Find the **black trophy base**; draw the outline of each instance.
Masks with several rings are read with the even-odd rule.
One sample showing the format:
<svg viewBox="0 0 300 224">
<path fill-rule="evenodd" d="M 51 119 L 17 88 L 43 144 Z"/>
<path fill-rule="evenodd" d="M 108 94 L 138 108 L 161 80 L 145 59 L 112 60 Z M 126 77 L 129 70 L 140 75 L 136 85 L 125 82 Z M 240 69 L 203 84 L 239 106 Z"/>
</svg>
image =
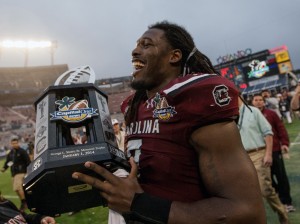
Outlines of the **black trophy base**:
<svg viewBox="0 0 300 224">
<path fill-rule="evenodd" d="M 106 201 L 101 197 L 98 189 L 95 189 L 91 186 L 72 178 L 72 173 L 76 171 L 84 173 L 102 179 L 95 173 L 85 168 L 83 164 L 87 161 L 92 161 L 102 166 L 106 167 L 109 171 L 113 172 L 119 168 L 129 170 L 129 165 L 122 154 L 123 152 L 106 143 L 101 144 L 85 145 L 79 145 L 68 148 L 64 148 L 49 150 L 45 151 L 42 155 L 34 160 L 28 167 L 27 171 L 28 175 L 25 177 L 23 186 L 28 207 L 33 212 L 50 216 L 57 216 L 63 213 L 82 210 L 93 207 L 102 206 L 106 206 Z"/>
</svg>

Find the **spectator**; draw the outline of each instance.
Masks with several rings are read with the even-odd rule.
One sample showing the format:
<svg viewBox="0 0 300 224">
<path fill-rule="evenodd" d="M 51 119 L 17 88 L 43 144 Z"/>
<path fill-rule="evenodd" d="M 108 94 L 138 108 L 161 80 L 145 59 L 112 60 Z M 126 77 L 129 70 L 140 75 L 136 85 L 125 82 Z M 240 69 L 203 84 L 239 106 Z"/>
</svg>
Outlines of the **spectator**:
<svg viewBox="0 0 300 224">
<path fill-rule="evenodd" d="M 24 149 L 20 148 L 19 142 L 18 138 L 12 138 L 11 142 L 11 146 L 12 148 L 8 154 L 6 158 L 6 160 L 2 169 L 1 168 L 1 172 L 5 172 L 5 170 L 9 167 L 10 167 L 12 176 L 13 178 L 13 189 L 17 194 L 19 197 L 21 201 L 21 205 L 20 210 L 23 211 L 27 208 L 27 206 L 23 189 L 23 182 L 27 167 L 30 163 L 30 159 L 28 154 Z"/>
<path fill-rule="evenodd" d="M 300 103 L 299 103 L 300 101 L 300 81 L 295 89 L 295 90 L 294 94 L 291 100 L 291 109 L 294 111 L 300 111 L 300 105 L 299 107 Z"/>
<path fill-rule="evenodd" d="M 273 144 L 272 161 L 271 171 L 272 185 L 275 189 L 278 194 L 281 201 L 286 207 L 287 212 L 291 212 L 296 211 L 292 204 L 292 199 L 290 193 L 290 186 L 289 181 L 287 176 L 283 159 L 282 154 L 288 154 L 289 150 L 289 139 L 287 131 L 283 123 L 275 112 L 264 107 L 264 101 L 263 97 L 259 94 L 258 94 L 253 97 L 252 104 L 260 110 L 268 121 L 272 127 L 273 134 Z"/>
<path fill-rule="evenodd" d="M 120 125 L 117 119 L 112 119 L 112 123 L 114 131 L 114 132 L 116 139 L 119 150 L 120 148 L 123 152 L 124 150 L 124 144 L 125 136 L 125 132 L 121 130 Z"/>
<path fill-rule="evenodd" d="M 290 112 L 290 98 L 289 100 L 288 96 L 284 96 L 283 94 L 277 94 L 279 101 L 279 107 L 282 117 L 282 118 L 286 119 L 289 124 L 292 123 L 292 120 Z"/>
<path fill-rule="evenodd" d="M 118 120 L 116 119 L 112 119 L 112 123 L 118 147 L 120 150 L 124 151 L 125 132 L 122 130 Z M 108 224 L 124 224 L 126 223 L 123 217 L 118 213 L 111 209 L 109 209 L 108 222 Z M 128 172 L 122 169 L 117 169 L 113 174 L 119 177 L 120 177 L 124 178 L 128 176 Z"/>
<path fill-rule="evenodd" d="M 31 141 L 29 141 L 28 144 L 28 153 L 31 161 L 33 161 L 34 157 L 34 143 Z"/>
<path fill-rule="evenodd" d="M 11 224 L 56 224 L 55 219 L 51 217 L 38 214 L 28 214 L 23 211 L 21 211 L 17 208 L 13 202 L 7 199 L 2 196 L 1 191 L 0 194 L 0 223 Z"/>
<path fill-rule="evenodd" d="M 242 141 L 245 148 L 257 171 L 259 181 L 262 195 L 267 201 L 273 210 L 278 214 L 279 220 L 281 224 L 288 224 L 288 218 L 287 213 L 277 194 L 275 190 L 272 186 L 271 173 L 270 167 L 272 164 L 272 160 L 273 134 L 271 126 L 263 115 L 260 110 L 255 107 L 245 105 L 241 99 L 239 99 L 240 113 L 240 117 L 238 123 L 239 128 Z"/>
<path fill-rule="evenodd" d="M 72 138 L 73 144 L 78 145 L 82 144 L 86 144 L 87 142 L 86 128 L 83 126 L 76 128 L 71 128 L 70 133 Z"/>
<path fill-rule="evenodd" d="M 132 168 L 128 177 L 124 178 L 117 177 L 104 168 L 92 162 L 86 162 L 84 166 L 103 177 L 90 176 L 82 173 L 74 172 L 72 177 L 100 189 L 100 194 L 108 201 L 108 207 L 123 215 L 129 223 L 182 223 L 186 224 L 225 223 L 261 224 L 266 223 L 263 202 L 260 192 L 256 173 L 252 163 L 243 148 L 235 121 L 238 115 L 238 92 L 233 83 L 220 75 L 216 75 L 216 71 L 207 57 L 196 48 L 191 35 L 182 27 L 165 21 L 152 25 L 138 40 L 136 46 L 132 53 L 132 60 L 134 67 L 132 87 L 137 91 L 124 101 L 121 107 L 125 114 L 127 153 L 131 156 L 130 161 Z"/>
<path fill-rule="evenodd" d="M 265 104 L 266 108 L 270 109 L 277 113 L 277 115 L 281 118 L 282 116 L 279 109 L 279 101 L 276 97 L 272 96 L 270 90 L 266 89 L 263 89 L 261 93 L 263 97 L 264 98 L 266 103 Z"/>
</svg>

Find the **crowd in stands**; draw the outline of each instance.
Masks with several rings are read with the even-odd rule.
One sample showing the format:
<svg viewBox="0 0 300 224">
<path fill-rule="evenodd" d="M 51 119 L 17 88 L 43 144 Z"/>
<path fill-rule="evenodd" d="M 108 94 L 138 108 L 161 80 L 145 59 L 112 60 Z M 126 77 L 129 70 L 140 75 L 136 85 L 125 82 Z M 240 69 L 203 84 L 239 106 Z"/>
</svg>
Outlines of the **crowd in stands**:
<svg viewBox="0 0 300 224">
<path fill-rule="evenodd" d="M 0 149 L 7 148 L 9 145 L 9 140 L 11 136 L 17 136 L 21 141 L 23 147 L 27 148 L 28 143 L 34 142 L 35 111 L 35 110 L 33 105 L 26 105 L 24 106 L 20 106 L 8 107 L 0 106 Z M 269 96 L 266 100 L 266 104 L 270 103 L 275 102 L 275 105 L 273 105 L 275 111 L 279 112 L 279 115 L 285 123 L 292 123 L 294 119 L 299 119 L 300 115 L 298 111 L 292 111 L 290 107 L 291 99 L 295 91 L 288 91 L 287 89 L 283 89 L 278 91 L 264 91 L 269 93 Z M 108 94 L 108 102 L 109 110 L 114 118 L 116 118 L 121 121 L 123 121 L 120 109 L 120 104 L 125 98 L 131 94 L 131 90 L 128 90 L 124 92 L 119 92 L 112 94 Z M 251 103 L 252 97 L 251 95 L 246 97 L 248 102 Z"/>
<path fill-rule="evenodd" d="M 28 149 L 28 145 L 34 142 L 35 115 L 35 111 L 33 106 L 11 107 L 6 107 L 0 106 L 0 115 L 1 113 L 0 122 L 0 149 L 8 149 L 10 144 L 10 140 L 12 136 L 17 137 L 20 141 L 22 148 Z"/>
</svg>

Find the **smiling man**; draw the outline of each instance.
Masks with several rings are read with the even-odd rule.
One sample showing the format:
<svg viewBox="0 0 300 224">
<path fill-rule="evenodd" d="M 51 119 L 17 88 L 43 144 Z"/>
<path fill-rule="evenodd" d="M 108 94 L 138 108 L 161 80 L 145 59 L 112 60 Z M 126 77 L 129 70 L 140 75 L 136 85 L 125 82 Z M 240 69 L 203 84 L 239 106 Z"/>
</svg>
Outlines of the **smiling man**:
<svg viewBox="0 0 300 224">
<path fill-rule="evenodd" d="M 235 120 L 238 115 L 238 91 L 230 81 L 216 74 L 210 60 L 197 49 L 190 34 L 183 28 L 177 25 L 165 21 L 152 25 L 137 41 L 136 47 L 132 52 L 132 62 L 134 67 L 132 87 L 137 91 L 124 102 L 121 107 L 125 115 L 127 136 L 126 135 L 127 154 L 130 158 L 132 168 L 128 178 L 118 178 L 105 169 L 91 162 L 86 162 L 85 166 L 102 176 L 106 181 L 76 172 L 73 177 L 101 190 L 100 194 L 107 200 L 109 208 L 118 212 L 124 216 L 127 223 L 202 223 L 232 223 L 255 224 L 266 223 L 265 214 L 256 172 L 250 160 L 243 147 Z"/>
</svg>

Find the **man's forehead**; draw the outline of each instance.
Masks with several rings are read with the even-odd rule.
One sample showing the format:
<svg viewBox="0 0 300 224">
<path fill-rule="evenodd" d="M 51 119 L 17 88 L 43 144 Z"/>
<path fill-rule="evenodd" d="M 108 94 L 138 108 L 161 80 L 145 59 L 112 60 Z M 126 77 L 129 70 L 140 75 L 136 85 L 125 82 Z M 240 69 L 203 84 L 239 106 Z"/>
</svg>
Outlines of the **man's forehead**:
<svg viewBox="0 0 300 224">
<path fill-rule="evenodd" d="M 141 42 L 139 41 L 147 39 L 150 40 L 159 40 L 164 39 L 164 31 L 159 29 L 151 28 L 153 29 L 149 29 L 146 31 L 144 33 L 137 41 L 137 42 Z"/>
<path fill-rule="evenodd" d="M 263 97 L 261 95 L 257 95 L 252 98 L 254 99 L 261 99 L 262 101 Z"/>
</svg>

